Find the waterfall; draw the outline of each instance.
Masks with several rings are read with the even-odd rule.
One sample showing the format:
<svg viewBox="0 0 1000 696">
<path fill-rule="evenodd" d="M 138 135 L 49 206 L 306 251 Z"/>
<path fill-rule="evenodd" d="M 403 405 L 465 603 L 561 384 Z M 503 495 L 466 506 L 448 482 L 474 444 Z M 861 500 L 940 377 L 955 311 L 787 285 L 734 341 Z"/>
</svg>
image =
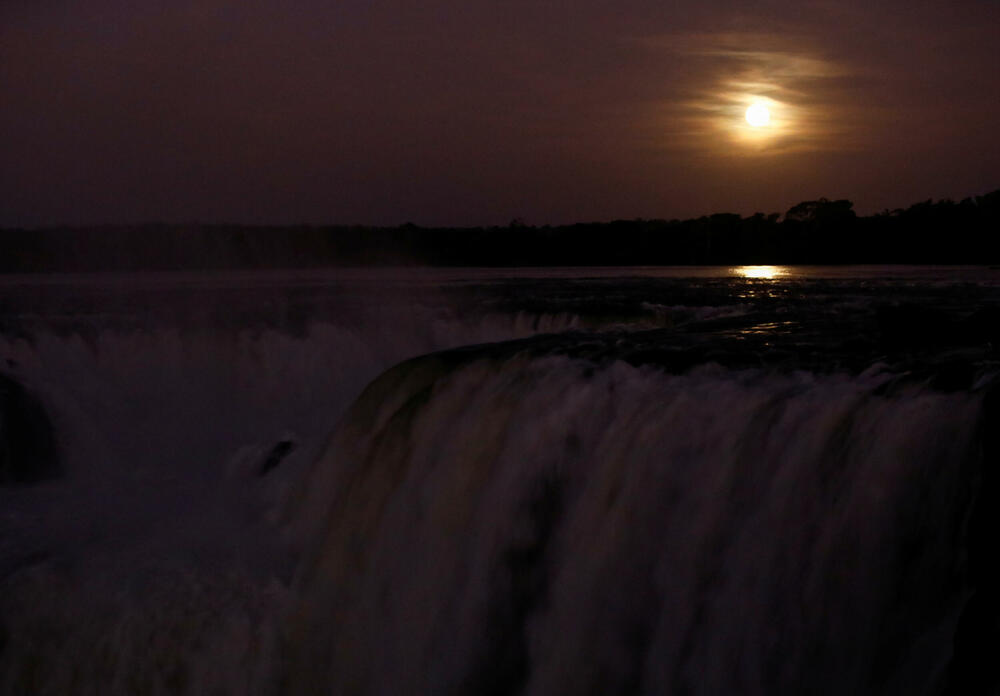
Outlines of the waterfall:
<svg viewBox="0 0 1000 696">
<path fill-rule="evenodd" d="M 680 376 L 616 362 L 599 368 L 581 359 L 515 356 L 505 359 L 466 360 L 456 365 L 434 357 L 407 362 L 378 378 L 357 401 L 290 506 L 311 542 L 298 571 L 289 635 L 288 693 L 374 694 L 731 693 L 938 693 L 946 684 L 959 617 L 969 598 L 968 523 L 979 480 L 981 393 L 936 393 L 918 386 L 887 388 L 889 376 L 874 372 L 856 377 L 701 368 Z"/>
</svg>

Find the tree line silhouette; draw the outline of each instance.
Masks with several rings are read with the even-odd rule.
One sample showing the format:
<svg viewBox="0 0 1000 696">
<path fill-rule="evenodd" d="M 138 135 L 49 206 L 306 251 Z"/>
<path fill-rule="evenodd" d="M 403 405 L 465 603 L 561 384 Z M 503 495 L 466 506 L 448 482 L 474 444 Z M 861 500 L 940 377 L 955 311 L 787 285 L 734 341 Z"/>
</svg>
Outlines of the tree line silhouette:
<svg viewBox="0 0 1000 696">
<path fill-rule="evenodd" d="M 923 201 L 906 208 L 858 217 L 851 201 L 820 199 L 798 203 L 785 213 L 742 215 L 723 213 L 684 220 L 632 220 L 535 227 L 516 219 L 504 227 L 435 228 L 406 224 L 396 227 L 337 226 L 142 225 L 132 226 L 63 227 L 0 230 L 0 272 L 261 268 L 381 265 L 500 266 L 931 263 L 936 264 L 1000 264 L 1000 195 L 999 191 L 962 200 Z"/>
</svg>

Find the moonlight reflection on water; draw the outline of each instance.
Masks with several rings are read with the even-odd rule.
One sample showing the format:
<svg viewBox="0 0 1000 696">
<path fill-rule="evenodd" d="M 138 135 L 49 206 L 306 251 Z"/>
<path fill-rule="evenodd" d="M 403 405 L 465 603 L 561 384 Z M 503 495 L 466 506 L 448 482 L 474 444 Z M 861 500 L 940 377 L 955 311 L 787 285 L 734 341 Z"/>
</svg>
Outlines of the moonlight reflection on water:
<svg viewBox="0 0 1000 696">
<path fill-rule="evenodd" d="M 743 278 L 758 279 L 776 279 L 786 275 L 788 271 L 785 267 L 769 265 L 751 265 L 732 268 L 732 275 Z"/>
</svg>

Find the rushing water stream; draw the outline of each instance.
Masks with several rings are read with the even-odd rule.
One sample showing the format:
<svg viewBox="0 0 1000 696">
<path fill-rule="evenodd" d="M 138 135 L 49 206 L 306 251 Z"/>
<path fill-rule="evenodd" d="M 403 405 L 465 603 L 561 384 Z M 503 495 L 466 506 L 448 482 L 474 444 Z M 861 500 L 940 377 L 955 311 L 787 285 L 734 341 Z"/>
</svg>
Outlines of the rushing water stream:
<svg viewBox="0 0 1000 696">
<path fill-rule="evenodd" d="M 0 694 L 559 694 L 992 693 L 991 656 L 998 630 L 992 535 L 998 523 L 996 374 L 1000 365 L 1000 277 L 989 269 L 760 267 L 747 269 L 554 269 L 12 277 L 0 280 L 0 483 Z"/>
</svg>

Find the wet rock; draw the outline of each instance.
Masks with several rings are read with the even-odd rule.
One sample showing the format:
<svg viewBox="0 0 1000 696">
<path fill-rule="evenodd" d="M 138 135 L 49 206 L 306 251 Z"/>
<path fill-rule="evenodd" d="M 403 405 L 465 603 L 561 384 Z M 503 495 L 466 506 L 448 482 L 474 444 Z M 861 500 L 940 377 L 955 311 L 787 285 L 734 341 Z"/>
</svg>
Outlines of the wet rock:
<svg viewBox="0 0 1000 696">
<path fill-rule="evenodd" d="M 876 315 L 879 337 L 883 346 L 890 349 L 899 350 L 942 346 L 956 343 L 960 333 L 955 321 L 943 311 L 916 304 L 902 304 L 890 306 L 884 306 L 877 309 Z"/>
<path fill-rule="evenodd" d="M 0 374 L 0 485 L 6 486 L 29 484 L 56 477 L 62 473 L 52 423 L 42 404 L 21 385 L 9 376 Z"/>
<path fill-rule="evenodd" d="M 992 306 L 986 306 L 978 309 L 959 325 L 968 343 L 984 343 L 990 345 L 994 351 L 1000 350 L 1000 307 Z"/>
<path fill-rule="evenodd" d="M 964 696 L 968 694 L 1000 694 L 1000 676 L 996 669 L 997 647 L 1000 643 L 1000 595 L 996 589 L 1000 580 L 1000 560 L 996 552 L 996 531 L 1000 523 L 1000 470 L 997 465 L 1000 460 L 1000 388 L 993 386 L 986 394 L 981 422 L 982 452 L 979 486 L 968 522 L 968 578 L 971 594 L 959 619 L 954 638 L 952 659 L 948 670 L 946 687 L 943 692 L 946 696 Z"/>
<path fill-rule="evenodd" d="M 280 441 L 273 446 L 259 467 L 257 473 L 258 477 L 263 477 L 278 466 L 286 456 L 294 450 L 295 446 L 294 442 L 286 439 Z"/>
</svg>

